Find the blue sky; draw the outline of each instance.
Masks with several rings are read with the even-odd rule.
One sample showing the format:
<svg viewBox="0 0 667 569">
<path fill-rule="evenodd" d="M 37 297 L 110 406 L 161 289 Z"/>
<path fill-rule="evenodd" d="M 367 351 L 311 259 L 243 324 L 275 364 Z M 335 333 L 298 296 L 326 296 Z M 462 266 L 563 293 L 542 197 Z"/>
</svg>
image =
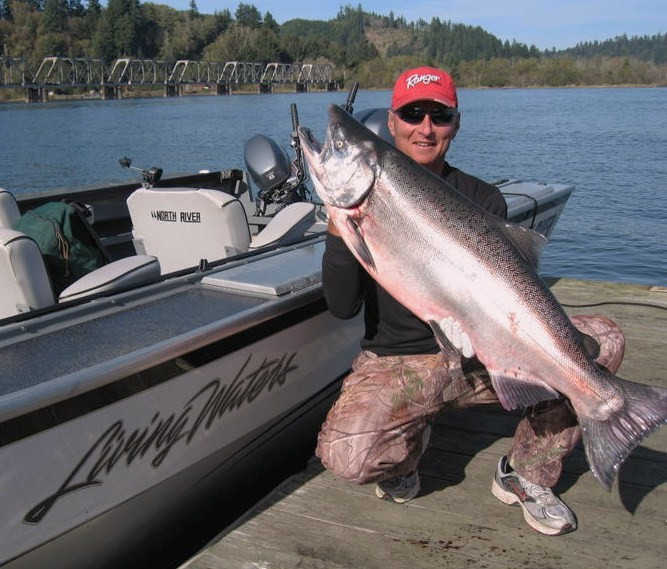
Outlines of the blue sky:
<svg viewBox="0 0 667 569">
<path fill-rule="evenodd" d="M 409 21 L 414 21 L 421 17 L 428 21 L 433 17 L 469 25 L 478 25 L 503 40 L 516 40 L 528 45 L 535 44 L 539 49 L 572 47 L 580 41 L 604 40 L 625 33 L 629 36 L 662 33 L 667 33 L 667 0 L 508 0 L 504 2 L 497 0 L 411 0 L 367 0 L 360 3 L 365 11 L 388 15 L 391 10 L 397 16 L 402 15 Z M 348 4 L 355 6 L 359 3 L 336 0 L 317 0 L 313 2 L 287 2 L 283 0 L 246 0 L 245 3 L 255 5 L 262 15 L 268 10 L 279 23 L 293 18 L 318 19 L 327 20 L 335 17 L 340 7 Z M 239 1 L 196 0 L 200 13 L 211 13 L 228 8 L 233 14 Z M 165 3 L 177 9 L 186 10 L 190 0 L 151 0 L 157 3 Z"/>
</svg>

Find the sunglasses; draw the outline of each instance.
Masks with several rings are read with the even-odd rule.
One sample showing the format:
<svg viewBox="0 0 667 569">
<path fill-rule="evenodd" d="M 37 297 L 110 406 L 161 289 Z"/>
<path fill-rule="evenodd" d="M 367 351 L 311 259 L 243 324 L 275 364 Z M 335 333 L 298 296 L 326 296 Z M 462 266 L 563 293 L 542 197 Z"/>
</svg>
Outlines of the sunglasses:
<svg viewBox="0 0 667 569">
<path fill-rule="evenodd" d="M 458 116 L 458 111 L 454 108 L 442 106 L 438 106 L 428 109 L 423 108 L 418 105 L 406 105 L 395 111 L 401 120 L 410 124 L 415 125 L 421 124 L 426 114 L 428 114 L 433 124 L 440 126 L 452 124 Z"/>
</svg>

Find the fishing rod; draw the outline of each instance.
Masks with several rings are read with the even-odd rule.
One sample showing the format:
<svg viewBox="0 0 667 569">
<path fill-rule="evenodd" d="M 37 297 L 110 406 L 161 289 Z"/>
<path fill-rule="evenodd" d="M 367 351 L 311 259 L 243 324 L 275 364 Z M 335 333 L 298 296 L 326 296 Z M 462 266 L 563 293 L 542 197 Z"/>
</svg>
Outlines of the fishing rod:
<svg viewBox="0 0 667 569">
<path fill-rule="evenodd" d="M 342 107 L 349 115 L 353 114 L 353 107 L 359 85 L 359 82 L 354 82 L 348 93 L 347 101 Z"/>
<path fill-rule="evenodd" d="M 290 106 L 291 118 L 292 122 L 291 145 L 294 150 L 296 157 L 294 163 L 296 171 L 297 187 L 301 185 L 305 178 L 305 171 L 302 151 L 298 134 L 299 121 L 297 107 L 293 102 Z"/>
</svg>

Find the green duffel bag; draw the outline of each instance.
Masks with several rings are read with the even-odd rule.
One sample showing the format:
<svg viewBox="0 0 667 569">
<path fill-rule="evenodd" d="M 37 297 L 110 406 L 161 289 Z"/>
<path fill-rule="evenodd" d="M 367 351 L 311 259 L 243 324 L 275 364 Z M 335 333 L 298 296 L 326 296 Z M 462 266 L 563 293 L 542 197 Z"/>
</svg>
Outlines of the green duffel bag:
<svg viewBox="0 0 667 569">
<path fill-rule="evenodd" d="M 31 237 L 38 244 L 51 280 L 56 297 L 68 286 L 82 276 L 105 264 L 108 259 L 98 239 L 82 213 L 82 208 L 78 204 L 62 202 L 48 202 L 23 214 L 15 229 Z"/>
</svg>

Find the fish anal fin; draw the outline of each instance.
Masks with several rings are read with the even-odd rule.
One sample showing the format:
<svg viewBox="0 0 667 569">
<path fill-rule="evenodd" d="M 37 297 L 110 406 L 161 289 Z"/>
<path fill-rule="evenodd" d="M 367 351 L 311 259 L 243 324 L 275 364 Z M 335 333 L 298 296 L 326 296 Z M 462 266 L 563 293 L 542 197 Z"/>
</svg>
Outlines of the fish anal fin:
<svg viewBox="0 0 667 569">
<path fill-rule="evenodd" d="M 354 221 L 354 220 L 348 217 L 346 220 L 346 225 L 348 230 L 347 234 L 348 240 L 349 238 L 348 244 L 354 251 L 358 257 L 365 265 L 374 270 L 375 270 L 375 264 L 372 255 L 367 246 L 359 230 L 358 226 Z"/>
<path fill-rule="evenodd" d="M 531 264 L 533 268 L 537 268 L 540 256 L 548 240 L 542 234 L 530 229 L 516 224 L 508 223 L 504 223 L 502 227 L 502 231 L 515 246 L 526 261 Z"/>
<path fill-rule="evenodd" d="M 489 371 L 492 384 L 502 406 L 507 410 L 534 405 L 542 401 L 560 397 L 559 393 L 545 383 L 537 380 L 511 376 L 508 372 Z"/>
</svg>

